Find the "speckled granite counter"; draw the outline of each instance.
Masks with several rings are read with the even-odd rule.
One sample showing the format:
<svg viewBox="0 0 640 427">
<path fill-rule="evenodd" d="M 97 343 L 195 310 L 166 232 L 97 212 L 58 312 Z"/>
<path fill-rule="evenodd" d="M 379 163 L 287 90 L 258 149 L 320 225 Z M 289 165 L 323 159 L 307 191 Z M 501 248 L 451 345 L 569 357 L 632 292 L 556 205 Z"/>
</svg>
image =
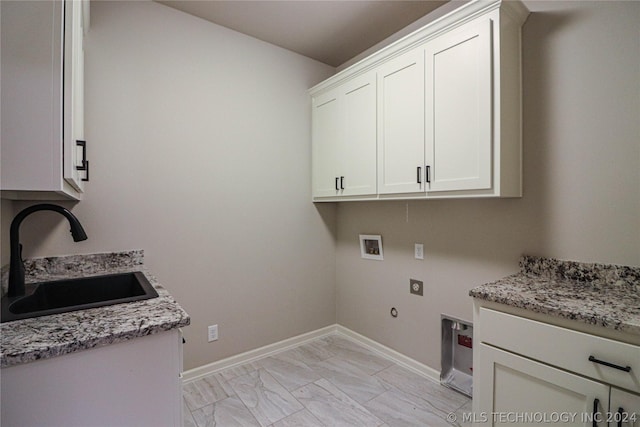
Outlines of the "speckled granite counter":
<svg viewBox="0 0 640 427">
<path fill-rule="evenodd" d="M 520 272 L 497 281 L 474 288 L 468 293 L 472 297 L 553 316 L 560 317 L 636 335 L 640 335 L 640 267 L 583 263 L 528 256 L 523 256 L 520 262 Z"/>
<path fill-rule="evenodd" d="M 6 367 L 124 341 L 189 325 L 190 317 L 145 268 L 143 262 L 143 250 L 125 252 L 35 259 L 25 261 L 26 283 L 135 271 L 142 271 L 157 291 L 160 297 L 141 301 L 9 322 L 0 324 L 0 367 Z M 5 289 L 6 271 L 3 271 L 2 284 Z"/>
</svg>

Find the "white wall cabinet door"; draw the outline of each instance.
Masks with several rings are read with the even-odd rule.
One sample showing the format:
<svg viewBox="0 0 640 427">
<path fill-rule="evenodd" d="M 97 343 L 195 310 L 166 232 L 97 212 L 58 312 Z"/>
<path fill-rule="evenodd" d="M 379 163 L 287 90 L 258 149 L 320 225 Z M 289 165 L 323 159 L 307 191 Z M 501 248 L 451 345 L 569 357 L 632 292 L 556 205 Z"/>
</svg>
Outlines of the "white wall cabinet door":
<svg viewBox="0 0 640 427">
<path fill-rule="evenodd" d="M 612 421 L 611 426 L 628 427 L 640 427 L 640 395 L 635 394 L 612 387 L 611 391 L 609 416 L 612 417 Z"/>
<path fill-rule="evenodd" d="M 339 194 L 339 187 L 336 181 L 339 172 L 340 128 L 340 111 L 337 89 L 312 98 L 312 192 L 314 197 L 322 197 L 335 196 Z"/>
<path fill-rule="evenodd" d="M 424 192 L 425 141 L 424 143 L 424 49 L 413 49 L 381 65 L 378 70 L 378 192 L 379 194 Z"/>
<path fill-rule="evenodd" d="M 376 191 L 376 90 L 375 73 L 369 73 L 350 80 L 344 84 L 325 93 L 313 98 L 313 197 L 320 197 L 375 195 Z"/>
<path fill-rule="evenodd" d="M 86 144 L 84 133 L 84 38 L 85 26 L 84 19 L 85 15 L 84 9 L 89 7 L 88 2 L 80 1 L 65 2 L 65 35 L 64 58 L 64 109 L 64 179 L 77 191 L 82 192 L 84 188 L 83 178 L 87 178 L 86 151 L 86 145 L 79 145 L 78 140 Z"/>
<path fill-rule="evenodd" d="M 478 403 L 481 413 L 475 414 L 476 418 L 487 416 L 487 422 L 482 424 L 483 419 L 476 419 L 477 425 L 506 425 L 533 426 L 540 425 L 542 421 L 534 419 L 506 419 L 518 415 L 534 417 L 546 416 L 550 417 L 554 414 L 577 414 L 574 419 L 562 419 L 555 422 L 549 417 L 544 424 L 589 427 L 593 426 L 591 415 L 595 412 L 604 413 L 608 410 L 609 394 L 609 386 L 487 345 L 483 343 L 478 346 L 479 356 L 479 366 L 474 371 L 479 383 L 475 388 L 474 399 L 479 399 Z M 604 419 L 596 425 L 603 427 L 607 425 Z"/>
<path fill-rule="evenodd" d="M 484 17 L 481 21 L 473 21 L 426 44 L 425 48 L 426 114 L 426 161 L 430 173 L 427 194 L 442 191 L 490 189 L 492 184 L 492 82 L 492 21 Z"/>
<path fill-rule="evenodd" d="M 376 194 L 376 84 L 376 73 L 369 73 L 347 82 L 341 89 L 341 120 L 342 138 L 339 151 L 340 162 L 339 179 L 340 195 L 346 196 L 365 195 L 372 195 Z"/>
</svg>

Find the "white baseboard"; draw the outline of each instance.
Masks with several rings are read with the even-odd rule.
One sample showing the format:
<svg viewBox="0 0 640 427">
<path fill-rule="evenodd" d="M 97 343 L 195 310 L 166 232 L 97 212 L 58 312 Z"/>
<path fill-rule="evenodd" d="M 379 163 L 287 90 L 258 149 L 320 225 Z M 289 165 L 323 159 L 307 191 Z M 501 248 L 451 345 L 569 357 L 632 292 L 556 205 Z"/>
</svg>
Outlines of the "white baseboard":
<svg viewBox="0 0 640 427">
<path fill-rule="evenodd" d="M 226 369 L 246 363 L 252 362 L 287 350 L 301 345 L 313 340 L 336 333 L 336 324 L 329 326 L 258 348 L 192 369 L 183 372 L 183 383 L 187 383 Z"/>
<path fill-rule="evenodd" d="M 425 378 L 440 383 L 440 372 L 379 343 L 340 325 L 336 324 L 275 343 L 195 368 L 183 372 L 183 383 L 188 383 L 220 371 L 239 365 L 256 361 L 290 349 L 325 336 L 336 334 L 355 342 Z"/>
<path fill-rule="evenodd" d="M 336 325 L 336 333 L 356 342 L 365 347 L 373 351 L 403 367 L 423 377 L 440 383 L 440 371 L 434 369 L 379 343 L 371 339 L 340 325 Z"/>
</svg>

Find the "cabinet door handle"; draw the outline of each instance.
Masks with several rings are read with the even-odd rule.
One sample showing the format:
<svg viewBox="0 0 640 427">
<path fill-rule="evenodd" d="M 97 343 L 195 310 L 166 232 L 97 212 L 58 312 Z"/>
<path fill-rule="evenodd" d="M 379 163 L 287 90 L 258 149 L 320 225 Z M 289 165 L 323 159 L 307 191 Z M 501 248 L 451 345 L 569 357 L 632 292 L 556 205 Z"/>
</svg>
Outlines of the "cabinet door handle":
<svg viewBox="0 0 640 427">
<path fill-rule="evenodd" d="M 420 184 L 422 183 L 421 177 L 422 179 L 422 175 L 421 171 L 422 169 L 419 165 L 417 168 L 417 183 Z"/>
<path fill-rule="evenodd" d="M 76 146 L 81 147 L 82 147 L 82 159 L 81 166 L 76 166 L 76 170 L 83 171 L 87 170 L 88 166 L 87 164 L 86 141 L 82 140 L 76 140 Z"/>
<path fill-rule="evenodd" d="M 430 177 L 430 167 L 428 164 L 426 167 L 425 165 L 426 173 L 426 183 L 430 183 L 431 182 Z"/>
<path fill-rule="evenodd" d="M 598 359 L 591 355 L 590 355 L 588 359 L 589 361 L 606 366 L 626 372 L 630 372 L 632 367 L 628 366 L 625 367 L 618 365 Z"/>
<path fill-rule="evenodd" d="M 592 427 L 598 427 L 598 420 L 597 422 L 598 416 L 597 418 L 598 411 L 599 399 L 595 398 L 593 404 L 592 423 Z"/>
<path fill-rule="evenodd" d="M 343 190 L 344 190 L 344 176 L 341 176 L 340 179 L 340 189 Z"/>
<path fill-rule="evenodd" d="M 81 166 L 76 166 L 76 170 L 81 171 L 85 171 L 85 177 L 80 180 L 85 182 L 89 180 L 89 162 L 87 159 L 87 150 L 86 141 L 82 140 L 76 140 L 76 145 L 82 148 L 82 159 Z"/>
<path fill-rule="evenodd" d="M 85 172 L 85 177 L 80 180 L 86 182 L 89 181 L 89 162 L 87 159 L 85 162 L 85 166 L 86 166 L 84 170 Z"/>
<path fill-rule="evenodd" d="M 341 190 L 340 189 L 338 185 L 339 179 L 337 176 L 335 179 L 335 190 L 337 191 Z"/>
</svg>

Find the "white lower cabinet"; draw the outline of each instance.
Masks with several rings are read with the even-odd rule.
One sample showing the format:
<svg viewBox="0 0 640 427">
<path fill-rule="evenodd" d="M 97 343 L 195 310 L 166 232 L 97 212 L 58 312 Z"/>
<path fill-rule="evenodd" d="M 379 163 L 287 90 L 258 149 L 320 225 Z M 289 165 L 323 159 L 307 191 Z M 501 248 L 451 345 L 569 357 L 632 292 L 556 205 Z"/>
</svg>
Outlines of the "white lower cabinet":
<svg viewBox="0 0 640 427">
<path fill-rule="evenodd" d="M 474 350 L 474 393 L 472 418 L 475 426 L 514 425 L 532 426 L 544 424 L 595 427 L 613 426 L 640 427 L 640 346 L 568 329 L 482 307 L 476 303 L 474 319 L 474 339 L 479 343 Z"/>
<path fill-rule="evenodd" d="M 612 421 L 610 425 L 625 427 L 640 427 L 640 394 L 635 394 L 624 391 L 617 388 L 612 388 L 610 398 L 610 414 Z"/>
<path fill-rule="evenodd" d="M 486 416 L 488 425 L 515 424 L 526 426 L 541 425 L 545 420 L 554 421 L 552 417 L 558 417 L 557 424 L 576 426 L 592 426 L 590 415 L 608 410 L 609 386 L 496 348 L 482 344 L 475 350 L 483 353 L 479 365 L 474 365 L 474 377 L 482 375 L 484 381 L 480 383 L 486 385 L 482 390 L 474 389 L 474 398 L 479 400 L 479 404 L 482 409 L 476 416 Z M 560 419 L 561 414 L 567 414 L 566 419 Z M 607 423 L 597 423 L 599 427 Z M 578 414 L 574 419 L 573 414 Z"/>
<path fill-rule="evenodd" d="M 1 388 L 2 402 L 1 425 L 9 427 L 50 426 L 109 426 L 130 427 L 182 426 L 182 334 L 176 329 L 106 346 L 5 368 L 1 372 Z"/>
</svg>

